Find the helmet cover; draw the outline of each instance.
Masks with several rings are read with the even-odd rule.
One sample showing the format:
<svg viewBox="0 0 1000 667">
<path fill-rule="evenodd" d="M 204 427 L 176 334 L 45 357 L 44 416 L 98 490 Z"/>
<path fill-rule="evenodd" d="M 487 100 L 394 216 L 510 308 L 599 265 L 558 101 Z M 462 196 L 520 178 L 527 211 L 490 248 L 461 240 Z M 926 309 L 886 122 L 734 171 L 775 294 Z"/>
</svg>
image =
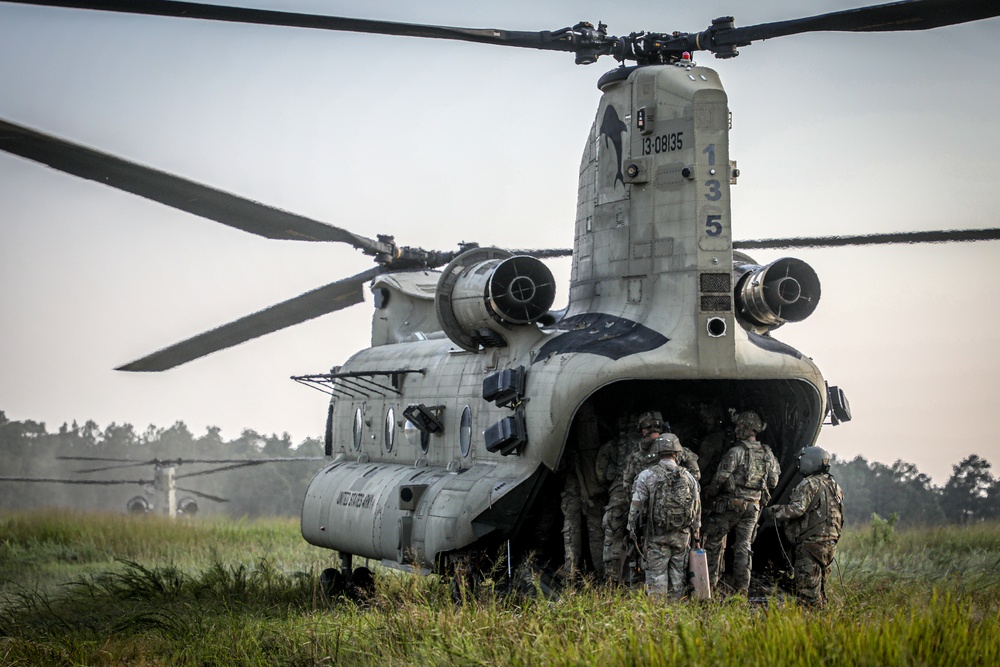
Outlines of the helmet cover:
<svg viewBox="0 0 1000 667">
<path fill-rule="evenodd" d="M 637 423 L 638 430 L 646 429 L 663 431 L 665 424 L 661 412 L 657 411 L 648 411 L 639 416 Z"/>
<path fill-rule="evenodd" d="M 666 453 L 680 453 L 682 449 L 681 443 L 675 435 L 667 433 L 661 435 L 653 441 L 650 453 L 650 458 L 659 458 Z"/>
<path fill-rule="evenodd" d="M 766 425 L 755 411 L 746 411 L 738 414 L 734 420 L 734 430 L 737 438 L 743 439 L 756 434 L 766 429 Z"/>
</svg>

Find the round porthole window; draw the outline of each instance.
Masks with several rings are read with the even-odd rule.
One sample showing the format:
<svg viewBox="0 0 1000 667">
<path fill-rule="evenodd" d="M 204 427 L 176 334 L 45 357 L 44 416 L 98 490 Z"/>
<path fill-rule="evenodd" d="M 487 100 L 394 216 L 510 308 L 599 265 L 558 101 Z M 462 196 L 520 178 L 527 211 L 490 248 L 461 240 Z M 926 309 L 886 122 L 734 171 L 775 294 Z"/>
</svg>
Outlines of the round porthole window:
<svg viewBox="0 0 1000 667">
<path fill-rule="evenodd" d="M 471 448 L 472 432 L 472 416 L 470 407 L 466 405 L 461 417 L 459 433 L 460 439 L 460 446 L 461 454 L 464 458 L 468 456 Z"/>
<path fill-rule="evenodd" d="M 355 414 L 353 429 L 354 447 L 355 450 L 361 450 L 361 445 L 363 433 L 363 415 L 362 408 L 358 407 Z"/>
<path fill-rule="evenodd" d="M 384 444 L 386 452 L 391 452 L 394 444 L 395 422 L 394 410 L 391 406 L 386 413 L 384 431 Z"/>
</svg>

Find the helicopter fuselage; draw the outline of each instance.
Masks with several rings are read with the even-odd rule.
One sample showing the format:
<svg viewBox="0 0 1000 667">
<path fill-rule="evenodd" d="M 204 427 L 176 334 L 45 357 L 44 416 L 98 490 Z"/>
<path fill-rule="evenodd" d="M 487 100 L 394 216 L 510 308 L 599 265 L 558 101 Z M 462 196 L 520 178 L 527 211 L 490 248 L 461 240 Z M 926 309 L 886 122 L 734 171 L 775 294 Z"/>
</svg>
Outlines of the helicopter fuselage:
<svg viewBox="0 0 1000 667">
<path fill-rule="evenodd" d="M 602 77 L 603 97 L 583 155 L 568 306 L 560 314 L 511 321 L 491 280 L 504 260 L 476 249 L 441 273 L 386 274 L 377 278 L 373 346 L 356 354 L 328 377 L 332 393 L 327 445 L 335 460 L 318 472 L 306 492 L 301 529 L 308 542 L 349 554 L 439 569 L 443 558 L 511 541 L 519 552 L 559 558 L 559 497 L 566 460 L 576 446 L 574 421 L 584 403 L 590 405 L 608 437 L 622 417 L 655 408 L 672 422 L 695 421 L 699 405 L 758 410 L 769 424 L 765 437 L 785 469 L 778 495 L 792 482 L 794 454 L 815 441 L 827 408 L 827 388 L 814 362 L 770 335 L 774 328 L 812 313 L 820 293 L 812 270 L 793 259 L 763 267 L 733 250 L 729 192 L 737 173 L 729 155 L 730 109 L 716 72 L 690 64 L 621 68 Z M 514 295 L 529 302 L 544 279 L 527 263 L 514 269 L 529 288 Z M 459 294 L 481 300 L 477 315 L 457 302 Z"/>
</svg>

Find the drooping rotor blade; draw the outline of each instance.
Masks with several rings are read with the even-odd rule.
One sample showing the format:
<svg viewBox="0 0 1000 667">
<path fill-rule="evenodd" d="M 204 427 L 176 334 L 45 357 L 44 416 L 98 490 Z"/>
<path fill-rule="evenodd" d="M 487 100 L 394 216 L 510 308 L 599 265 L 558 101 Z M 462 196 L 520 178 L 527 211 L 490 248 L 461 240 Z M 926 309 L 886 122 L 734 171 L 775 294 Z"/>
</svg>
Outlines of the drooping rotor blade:
<svg viewBox="0 0 1000 667">
<path fill-rule="evenodd" d="M 928 29 L 1000 16 L 997 0 L 907 0 L 803 18 L 736 28 L 732 17 L 717 18 L 708 30 L 693 33 L 679 32 L 664 33 L 638 32 L 622 37 L 608 36 L 605 26 L 583 22 L 559 30 L 534 32 L 461 28 L 337 17 L 162 0 L 3 0 L 17 3 L 232 22 L 453 40 L 576 53 L 576 63 L 591 64 L 602 55 L 611 55 L 620 60 L 633 60 L 642 64 L 676 62 L 684 51 L 710 50 L 723 59 L 738 55 L 736 48 L 760 40 L 807 32 L 828 31 L 877 32 Z"/>
<path fill-rule="evenodd" d="M 363 286 L 382 271 L 379 266 L 316 289 L 163 349 L 117 368 L 116 370 L 144 372 L 162 371 L 292 325 L 363 302 Z"/>
<path fill-rule="evenodd" d="M 176 490 L 182 492 L 205 498 L 213 501 L 222 503 L 229 502 L 229 499 L 216 496 L 208 494 L 203 492 L 190 489 L 186 488 L 176 487 Z"/>
<path fill-rule="evenodd" d="M 390 252 L 388 245 L 325 223 L 275 208 L 148 167 L 19 125 L 0 120 L 0 150 L 44 164 L 57 170 L 153 200 L 171 207 L 251 233 L 271 239 L 337 242 L 346 243 L 369 254 Z"/>
<path fill-rule="evenodd" d="M 733 248 L 740 249 L 816 248 L 821 247 L 929 243 L 966 242 L 1000 240 L 1000 228 L 985 229 L 945 230 L 891 233 L 867 235 L 782 238 L 737 241 L 733 241 Z"/>
<path fill-rule="evenodd" d="M 166 0 L 8 0 L 21 4 L 97 10 L 170 17 L 351 32 L 442 39 L 559 51 L 575 51 L 572 32 L 568 29 L 556 31 L 514 31 L 498 29 L 477 29 L 405 23 L 340 17 Z"/>
<path fill-rule="evenodd" d="M 735 28 L 715 36 L 716 44 L 744 45 L 754 41 L 808 32 L 833 31 L 868 32 L 906 31 L 925 30 L 984 19 L 1000 15 L 1000 4 L 995 0 L 907 0 L 898 2 L 846 10 L 804 18 Z"/>
</svg>

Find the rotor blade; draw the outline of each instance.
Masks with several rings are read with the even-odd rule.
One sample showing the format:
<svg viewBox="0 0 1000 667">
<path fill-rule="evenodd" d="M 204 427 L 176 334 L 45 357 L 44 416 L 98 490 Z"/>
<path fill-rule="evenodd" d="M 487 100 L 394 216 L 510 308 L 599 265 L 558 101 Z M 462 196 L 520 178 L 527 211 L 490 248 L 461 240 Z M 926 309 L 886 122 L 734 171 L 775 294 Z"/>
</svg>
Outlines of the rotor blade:
<svg viewBox="0 0 1000 667">
<path fill-rule="evenodd" d="M 93 461 L 115 462 L 122 463 L 120 462 L 131 463 L 135 462 L 128 459 L 84 456 L 57 456 L 56 459 L 61 460 Z M 158 459 L 153 459 L 141 463 L 148 464 L 156 463 Z"/>
<path fill-rule="evenodd" d="M 59 171 L 90 180 L 164 204 L 168 206 L 254 234 L 272 239 L 335 242 L 346 243 L 369 254 L 388 252 L 389 246 L 334 226 L 278 209 L 101 152 L 22 126 L 0 120 L 0 150 L 47 165 Z"/>
<path fill-rule="evenodd" d="M 81 480 L 69 479 L 47 478 L 13 477 L 0 477 L 0 481 L 37 482 L 44 482 L 68 484 L 101 485 L 133 484 L 140 485 L 153 485 L 153 480 Z"/>
<path fill-rule="evenodd" d="M 1000 15 L 1000 4 L 995 0 L 906 0 L 898 2 L 846 10 L 803 18 L 736 28 L 716 34 L 714 41 L 718 44 L 746 45 L 753 41 L 808 32 L 833 31 L 876 32 L 925 30 L 984 19 Z"/>
<path fill-rule="evenodd" d="M 733 249 L 816 248 L 823 247 L 898 244 L 963 242 L 1000 240 L 1000 228 L 986 229 L 942 230 L 892 233 L 868 235 L 843 236 L 783 238 L 737 241 L 733 242 Z"/>
<path fill-rule="evenodd" d="M 168 347 L 142 358 L 119 367 L 115 370 L 145 372 L 162 371 L 292 325 L 363 302 L 363 286 L 382 271 L 379 266 L 353 276 L 321 287 Z"/>
<path fill-rule="evenodd" d="M 87 469 L 76 470 L 75 473 L 90 473 L 118 469 L 134 467 L 141 467 L 150 465 L 150 462 L 136 462 L 138 463 L 133 463 L 114 465 L 110 466 Z"/>
<path fill-rule="evenodd" d="M 382 21 L 288 12 L 165 0 L 9 0 L 21 4 L 62 7 L 183 18 L 339 31 L 452 40 L 548 50 L 573 52 L 576 48 L 566 31 L 513 31 L 497 29 L 476 29 Z"/>
<path fill-rule="evenodd" d="M 179 475 L 175 475 L 175 480 L 180 479 L 210 474 L 247 467 L 264 464 L 264 461 L 258 460 L 247 460 L 239 463 L 217 468 Z"/>
<path fill-rule="evenodd" d="M 243 460 L 232 465 L 189 473 L 176 475 L 174 479 L 179 479 L 210 474 L 252 466 L 261 465 L 267 463 L 293 461 L 311 461 L 324 460 L 326 457 L 276 457 L 272 458 Z"/>
<path fill-rule="evenodd" d="M 83 456 L 56 456 L 57 460 L 101 461 L 133 464 L 138 465 L 176 465 L 196 463 L 209 464 L 231 463 L 246 462 L 247 458 L 209 459 L 189 459 L 185 458 L 169 459 L 160 459 L 156 458 L 145 461 L 135 461 L 125 458 L 114 458 Z M 267 457 L 253 460 L 266 462 L 292 460 L 320 460 L 326 457 Z"/>
<path fill-rule="evenodd" d="M 541 259 L 548 258 L 554 258 L 572 256 L 573 249 L 508 249 L 506 250 L 514 255 L 526 255 Z"/>
<path fill-rule="evenodd" d="M 182 492 L 205 498 L 211 500 L 222 503 L 229 502 L 229 499 L 211 495 L 203 492 L 190 489 L 186 488 L 176 487 L 176 490 Z"/>
</svg>

